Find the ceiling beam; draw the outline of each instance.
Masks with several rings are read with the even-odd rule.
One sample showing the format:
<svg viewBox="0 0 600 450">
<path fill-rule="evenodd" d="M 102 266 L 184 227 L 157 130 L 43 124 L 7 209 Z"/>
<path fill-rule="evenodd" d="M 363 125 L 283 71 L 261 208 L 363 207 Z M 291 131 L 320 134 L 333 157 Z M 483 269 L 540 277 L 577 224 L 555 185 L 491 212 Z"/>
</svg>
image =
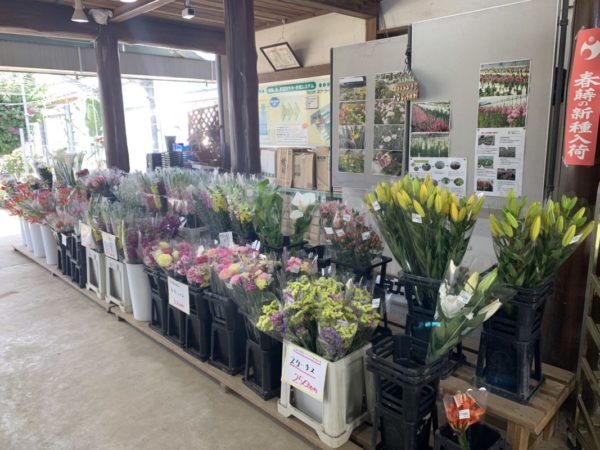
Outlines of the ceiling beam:
<svg viewBox="0 0 600 450">
<path fill-rule="evenodd" d="M 379 0 L 279 0 L 283 3 L 289 3 L 298 6 L 308 6 L 319 10 L 323 10 L 365 19 L 370 18 L 377 17 L 379 13 Z"/>
<path fill-rule="evenodd" d="M 113 16 L 110 22 L 117 23 L 125 21 L 141 15 L 157 9 L 168 4 L 175 2 L 177 0 L 144 0 L 140 2 L 124 4 L 113 11 Z"/>
<path fill-rule="evenodd" d="M 70 20 L 74 10 L 71 6 L 28 0 L 0 0 L 0 33 L 37 36 L 89 40 L 95 40 L 99 34 L 100 26 L 92 22 L 86 23 L 75 23 Z M 224 31 L 219 29 L 173 21 L 146 17 L 137 17 L 122 23 L 117 23 L 108 25 L 119 41 L 131 44 L 137 44 L 187 50 L 200 50 L 220 54 L 225 54 L 225 38 Z"/>
</svg>

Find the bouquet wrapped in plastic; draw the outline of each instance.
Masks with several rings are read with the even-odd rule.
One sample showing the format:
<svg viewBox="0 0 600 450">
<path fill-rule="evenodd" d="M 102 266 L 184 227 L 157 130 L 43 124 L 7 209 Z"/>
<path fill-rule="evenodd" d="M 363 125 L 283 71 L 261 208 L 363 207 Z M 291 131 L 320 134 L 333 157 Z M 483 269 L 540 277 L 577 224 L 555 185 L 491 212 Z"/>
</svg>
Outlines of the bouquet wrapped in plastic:
<svg viewBox="0 0 600 450">
<path fill-rule="evenodd" d="M 443 399 L 444 408 L 447 420 L 449 425 L 453 431 L 460 446 L 466 450 L 470 450 L 471 446 L 469 435 L 470 427 L 482 420 L 487 408 L 487 398 L 488 394 L 484 387 L 478 390 L 469 389 L 465 393 L 459 392 L 453 395 L 445 395 Z"/>
<path fill-rule="evenodd" d="M 371 265 L 374 258 L 381 255 L 383 248 L 383 243 L 375 231 L 368 225 L 366 215 L 354 209 L 348 207 L 337 201 L 333 201 L 320 205 L 321 222 L 326 244 L 336 262 L 355 270 L 363 270 Z"/>
<path fill-rule="evenodd" d="M 435 314 L 427 356 L 427 361 L 433 361 L 445 355 L 467 335 L 491 317 L 502 305 L 513 297 L 515 291 L 498 280 L 498 270 L 494 269 L 482 277 L 478 272 L 469 273 L 467 268 L 457 266 L 451 261 L 446 272 L 446 276 L 439 290 Z"/>
</svg>

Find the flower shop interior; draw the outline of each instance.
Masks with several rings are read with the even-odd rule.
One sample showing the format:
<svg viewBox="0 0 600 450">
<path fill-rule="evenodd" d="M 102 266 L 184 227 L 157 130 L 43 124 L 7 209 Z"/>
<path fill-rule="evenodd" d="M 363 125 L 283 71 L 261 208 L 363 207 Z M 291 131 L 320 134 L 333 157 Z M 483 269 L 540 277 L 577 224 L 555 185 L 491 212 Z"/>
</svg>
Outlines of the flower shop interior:
<svg viewBox="0 0 600 450">
<path fill-rule="evenodd" d="M 600 450 L 600 303 L 597 263 L 600 240 L 599 168 L 596 163 L 600 104 L 600 0 L 0 0 L 0 218 L 0 374 L 0 449 L 228 449 L 535 450 Z"/>
</svg>

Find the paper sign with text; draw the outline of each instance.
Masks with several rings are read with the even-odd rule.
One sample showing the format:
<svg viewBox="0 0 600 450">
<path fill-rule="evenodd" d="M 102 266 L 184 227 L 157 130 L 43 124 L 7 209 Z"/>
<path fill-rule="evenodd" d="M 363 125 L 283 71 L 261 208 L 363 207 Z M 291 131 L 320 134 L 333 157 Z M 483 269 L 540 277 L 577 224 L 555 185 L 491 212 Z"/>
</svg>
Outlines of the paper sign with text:
<svg viewBox="0 0 600 450">
<path fill-rule="evenodd" d="M 564 145 L 564 164 L 569 165 L 580 165 L 589 166 L 594 165 L 598 134 L 598 129 L 600 114 L 600 28 L 593 28 L 580 30 L 577 35 L 568 87 Z"/>
<path fill-rule="evenodd" d="M 234 245 L 233 236 L 232 232 L 230 230 L 229 232 L 219 233 L 219 243 L 221 247 L 223 247 L 228 248 L 233 246 Z"/>
<path fill-rule="evenodd" d="M 119 258 L 116 241 L 116 236 L 105 232 L 101 232 L 104 251 L 105 255 L 117 261 Z"/>
<path fill-rule="evenodd" d="M 190 306 L 189 287 L 185 284 L 178 281 L 168 276 L 168 292 L 169 304 L 174 307 L 182 311 L 188 315 L 190 314 Z"/>
<path fill-rule="evenodd" d="M 295 345 L 286 343 L 286 352 L 282 376 L 282 381 L 316 399 L 323 402 L 324 390 L 327 368 L 327 361 L 315 354 Z"/>
<path fill-rule="evenodd" d="M 87 223 L 80 222 L 81 244 L 84 247 L 89 248 L 95 250 L 96 248 L 96 244 L 92 233 L 92 229 Z"/>
</svg>

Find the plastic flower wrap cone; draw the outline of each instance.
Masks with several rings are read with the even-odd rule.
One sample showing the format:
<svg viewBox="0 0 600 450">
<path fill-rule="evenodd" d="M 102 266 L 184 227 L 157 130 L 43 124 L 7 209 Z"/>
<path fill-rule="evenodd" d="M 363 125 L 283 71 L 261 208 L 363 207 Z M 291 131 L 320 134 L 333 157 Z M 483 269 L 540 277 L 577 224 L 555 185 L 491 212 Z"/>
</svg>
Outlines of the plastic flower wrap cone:
<svg viewBox="0 0 600 450">
<path fill-rule="evenodd" d="M 513 297 L 515 291 L 501 282 L 498 277 L 498 269 L 492 270 L 483 277 L 477 272 L 469 273 L 467 268 L 458 267 L 451 261 L 446 272 L 446 276 L 439 290 L 435 314 L 427 356 L 428 363 L 443 356 L 462 341 L 462 339 L 491 317 L 502 305 Z"/>
<path fill-rule="evenodd" d="M 588 219 L 589 211 L 586 207 L 576 208 L 578 198 L 562 196 L 560 201 L 547 200 L 543 203 L 535 201 L 527 207 L 527 197 L 517 198 L 511 189 L 506 205 L 499 216 L 492 214 L 489 219 L 495 252 L 499 262 L 498 269 L 500 277 L 508 284 L 519 287 L 532 288 L 538 287 L 552 277 L 564 262 L 569 257 L 594 229 L 596 222 Z"/>
<path fill-rule="evenodd" d="M 487 398 L 488 394 L 486 388 L 482 388 L 478 390 L 468 389 L 465 393 L 459 392 L 453 395 L 444 395 L 443 401 L 445 413 L 450 426 L 457 438 L 459 445 L 466 450 L 470 450 L 471 446 L 468 437 L 468 430 L 474 424 L 478 423 L 482 420 L 487 408 Z"/>
<path fill-rule="evenodd" d="M 393 255 L 406 273 L 438 280 L 442 278 L 449 261 L 461 261 L 466 251 L 473 228 L 485 199 L 472 196 L 467 199 L 458 197 L 437 185 L 428 177 L 422 181 L 415 177 L 408 175 L 392 184 L 385 182 L 379 183 L 374 192 L 366 195 L 365 201 L 373 215 Z"/>
</svg>

